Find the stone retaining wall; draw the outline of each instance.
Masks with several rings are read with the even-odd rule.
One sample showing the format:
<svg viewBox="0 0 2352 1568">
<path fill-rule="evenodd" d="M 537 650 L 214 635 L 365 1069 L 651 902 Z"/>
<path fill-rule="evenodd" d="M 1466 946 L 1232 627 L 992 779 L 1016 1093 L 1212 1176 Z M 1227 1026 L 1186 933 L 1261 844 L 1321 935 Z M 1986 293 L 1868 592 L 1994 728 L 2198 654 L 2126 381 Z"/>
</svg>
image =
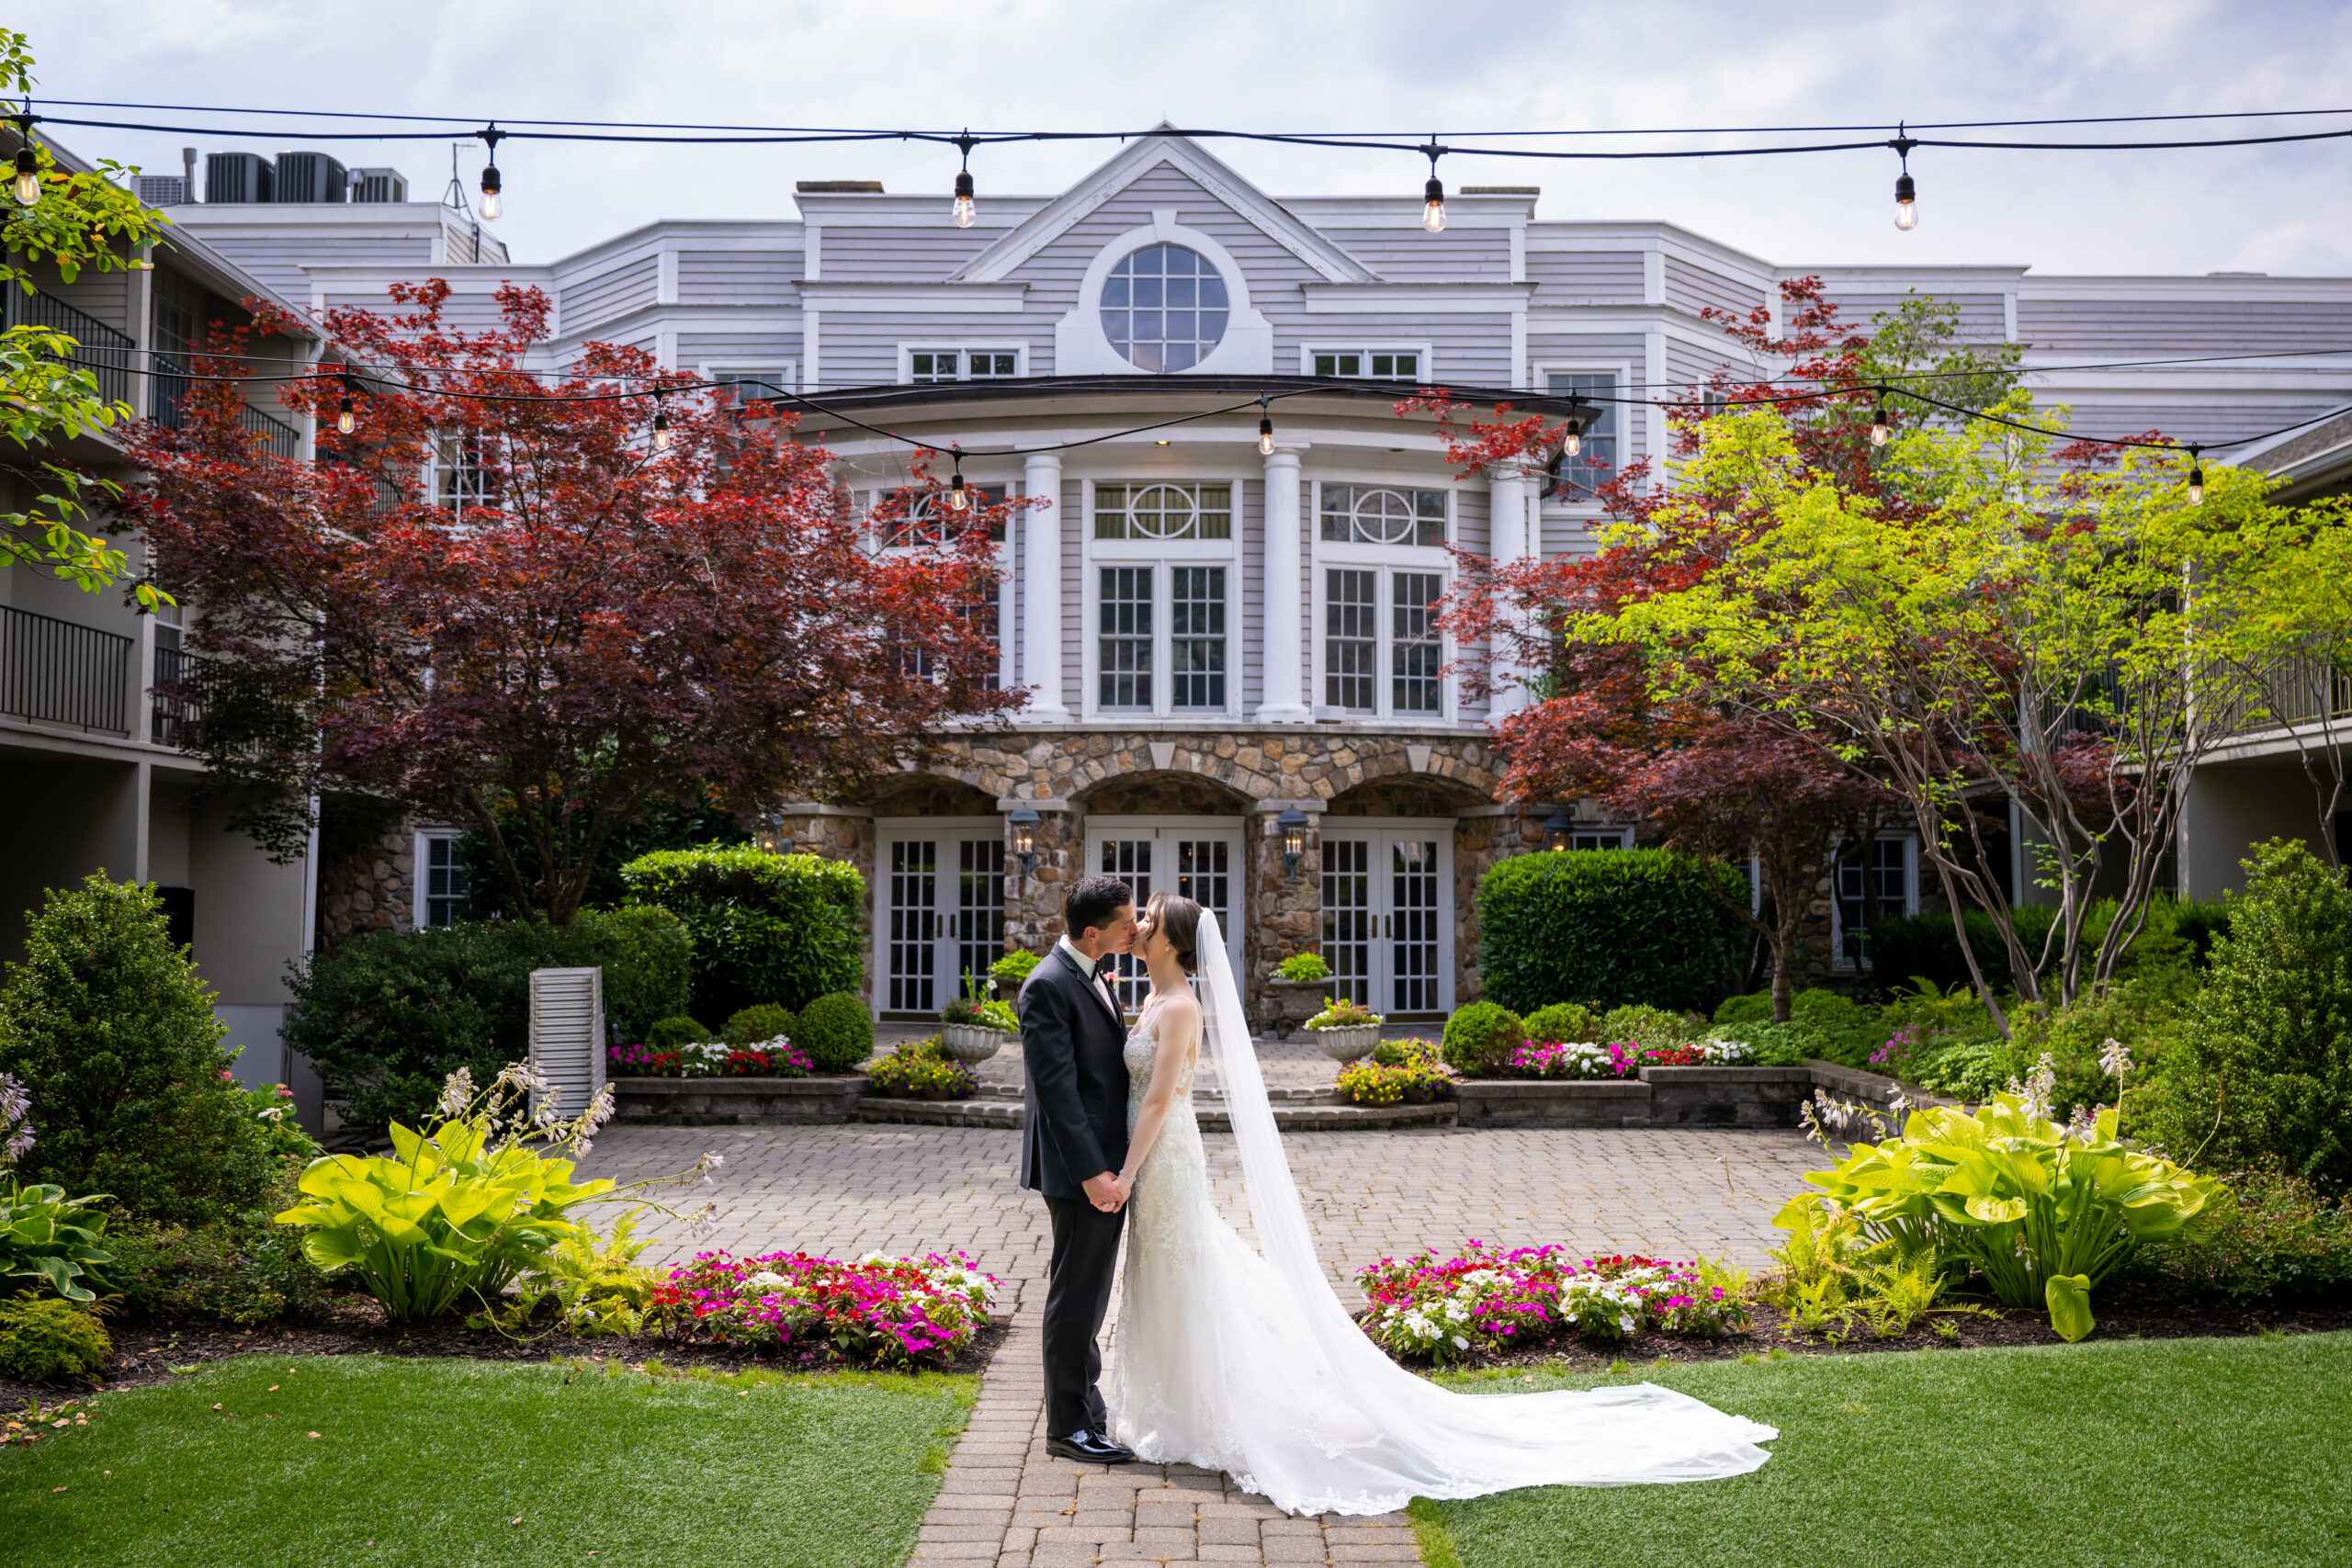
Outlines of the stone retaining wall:
<svg viewBox="0 0 2352 1568">
<path fill-rule="evenodd" d="M 800 1124 L 849 1122 L 866 1091 L 867 1079 L 862 1075 L 783 1078 L 686 1079 L 631 1077 L 610 1080 L 615 1092 L 615 1122 L 660 1125 Z"/>
</svg>

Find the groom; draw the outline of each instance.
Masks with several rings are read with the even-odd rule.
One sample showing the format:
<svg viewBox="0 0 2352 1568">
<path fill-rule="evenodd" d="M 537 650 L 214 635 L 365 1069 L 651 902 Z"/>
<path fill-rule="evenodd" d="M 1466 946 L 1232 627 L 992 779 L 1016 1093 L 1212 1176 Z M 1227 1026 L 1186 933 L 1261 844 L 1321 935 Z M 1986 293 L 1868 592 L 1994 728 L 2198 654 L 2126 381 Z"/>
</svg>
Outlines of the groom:
<svg viewBox="0 0 2352 1568">
<path fill-rule="evenodd" d="M 1065 935 L 1023 985 L 1018 1002 L 1024 1063 L 1024 1123 L 1020 1184 L 1042 1193 L 1051 1219 L 1053 1240 L 1044 1325 L 1044 1354 L 1049 1451 L 1085 1463 L 1125 1463 L 1135 1456 L 1108 1438 L 1106 1410 L 1097 1385 L 1102 1366 L 1098 1336 L 1108 1307 L 1124 1215 L 1115 1179 L 1126 1155 L 1128 1077 L 1124 1060 L 1125 1028 L 1112 984 L 1114 955 L 1128 953 L 1136 931 L 1132 894 L 1123 882 L 1093 875 L 1079 881 L 1065 898 Z"/>
</svg>

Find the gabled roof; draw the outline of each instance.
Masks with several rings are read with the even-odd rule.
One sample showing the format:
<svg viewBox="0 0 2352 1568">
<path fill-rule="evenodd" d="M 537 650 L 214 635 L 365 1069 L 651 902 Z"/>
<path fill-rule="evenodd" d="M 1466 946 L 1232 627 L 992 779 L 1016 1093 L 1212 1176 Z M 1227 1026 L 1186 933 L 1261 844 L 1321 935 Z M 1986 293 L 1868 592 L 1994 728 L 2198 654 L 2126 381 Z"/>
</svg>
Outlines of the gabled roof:
<svg viewBox="0 0 2352 1568">
<path fill-rule="evenodd" d="M 952 282 L 999 282 L 1155 167 L 1165 164 L 1182 173 L 1331 283 L 1375 283 L 1380 276 L 1165 121 L 1139 138 L 950 275 Z"/>
</svg>

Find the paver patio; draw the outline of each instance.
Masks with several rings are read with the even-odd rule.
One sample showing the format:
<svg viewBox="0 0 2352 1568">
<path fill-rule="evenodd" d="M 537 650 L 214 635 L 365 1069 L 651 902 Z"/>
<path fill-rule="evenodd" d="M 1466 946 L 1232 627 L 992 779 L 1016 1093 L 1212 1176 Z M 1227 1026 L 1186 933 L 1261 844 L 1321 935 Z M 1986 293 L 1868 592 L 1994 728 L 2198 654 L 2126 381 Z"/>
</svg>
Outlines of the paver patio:
<svg viewBox="0 0 2352 1568">
<path fill-rule="evenodd" d="M 1045 1568 L 1193 1561 L 1270 1564 L 1419 1561 L 1404 1517 L 1290 1518 L 1217 1475 L 1182 1466 L 1080 1467 L 1045 1453 L 1037 1338 L 1050 1237 L 1042 1203 L 1014 1185 L 1019 1133 L 999 1129 L 854 1124 L 771 1128 L 607 1128 L 584 1165 L 586 1175 L 625 1178 L 679 1170 L 707 1148 L 726 1157 L 708 1195 L 719 1204 L 718 1231 L 691 1244 L 674 1224 L 658 1227 L 650 1262 L 718 1247 L 741 1253 L 798 1247 L 840 1258 L 963 1248 L 1003 1280 L 1012 1325 L 922 1531 L 916 1560 Z M 1360 1304 L 1350 1276 L 1364 1261 L 1476 1237 L 1510 1245 L 1564 1241 L 1580 1249 L 1714 1255 L 1756 1264 L 1777 1240 L 1769 1219 L 1818 1156 L 1795 1132 L 1621 1131 L 1432 1131 L 1301 1133 L 1284 1138 L 1320 1255 L 1346 1300 Z M 1206 1137 L 1213 1188 L 1228 1218 L 1248 1232 L 1245 1198 L 1230 1136 Z"/>
</svg>

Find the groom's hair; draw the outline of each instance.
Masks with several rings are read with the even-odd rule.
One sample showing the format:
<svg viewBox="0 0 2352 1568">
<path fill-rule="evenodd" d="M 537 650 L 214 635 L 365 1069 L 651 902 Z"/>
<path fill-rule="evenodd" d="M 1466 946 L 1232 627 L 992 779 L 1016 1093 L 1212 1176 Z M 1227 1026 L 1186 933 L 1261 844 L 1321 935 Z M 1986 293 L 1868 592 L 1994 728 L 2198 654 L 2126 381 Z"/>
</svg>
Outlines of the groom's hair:
<svg viewBox="0 0 2352 1568">
<path fill-rule="evenodd" d="M 1133 907 L 1134 895 L 1126 884 L 1115 877 L 1098 875 L 1084 877 L 1072 887 L 1065 901 L 1064 913 L 1067 933 L 1074 939 L 1081 936 L 1088 928 L 1104 929 L 1121 908 Z"/>
</svg>

